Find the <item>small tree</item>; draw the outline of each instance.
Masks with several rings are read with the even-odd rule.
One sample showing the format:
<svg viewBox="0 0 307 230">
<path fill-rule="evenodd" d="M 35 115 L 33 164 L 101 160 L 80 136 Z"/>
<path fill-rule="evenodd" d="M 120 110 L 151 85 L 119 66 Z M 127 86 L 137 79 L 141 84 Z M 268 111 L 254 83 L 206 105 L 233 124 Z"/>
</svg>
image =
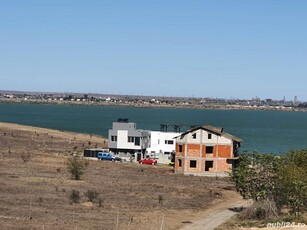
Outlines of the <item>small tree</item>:
<svg viewBox="0 0 307 230">
<path fill-rule="evenodd" d="M 280 205 L 288 205 L 292 213 L 296 215 L 305 211 L 307 206 L 307 150 L 299 150 L 297 151 L 291 151 L 281 156 L 279 168 L 279 183 L 277 184 L 277 188 L 279 191 L 279 200 Z"/>
<path fill-rule="evenodd" d="M 249 217 L 262 219 L 277 215 L 277 211 L 281 209 L 283 206 L 287 206 L 292 214 L 298 215 L 306 211 L 307 203 L 307 149 L 304 150 L 290 151 L 278 157 L 270 154 L 252 153 L 254 154 L 243 153 L 239 158 L 239 164 L 237 168 L 234 168 L 231 174 L 231 178 L 235 183 L 238 192 L 246 199 L 250 199 L 254 200 L 254 205 L 250 208 L 248 216 Z"/>
<path fill-rule="evenodd" d="M 263 154 L 255 152 L 253 154 L 249 154 L 245 152 L 239 158 L 239 163 L 238 167 L 233 169 L 231 173 L 231 179 L 235 182 L 237 191 L 241 194 L 243 198 L 248 199 L 252 199 L 256 201 L 263 200 L 270 196 L 274 194 L 274 189 L 277 177 L 277 171 L 278 159 L 274 155 L 270 154 Z"/>
<path fill-rule="evenodd" d="M 76 180 L 80 180 L 81 176 L 83 175 L 84 171 L 88 164 L 87 164 L 85 160 L 79 157 L 74 156 L 67 159 L 65 163 L 69 172 L 71 173 L 72 177 Z"/>
<path fill-rule="evenodd" d="M 239 157 L 239 163 L 238 167 L 233 169 L 231 173 L 231 178 L 235 183 L 237 191 L 241 194 L 244 199 L 251 199 L 255 202 L 254 209 L 258 213 L 252 213 L 248 215 L 251 216 L 256 217 L 260 219 L 278 215 L 277 214 L 277 209 L 275 203 L 275 194 L 276 196 L 275 190 L 277 178 L 277 173 L 278 159 L 274 155 L 270 154 L 262 154 L 255 152 L 253 154 L 249 154 L 246 152 Z M 270 203 L 270 206 L 266 206 L 267 203 Z"/>
</svg>

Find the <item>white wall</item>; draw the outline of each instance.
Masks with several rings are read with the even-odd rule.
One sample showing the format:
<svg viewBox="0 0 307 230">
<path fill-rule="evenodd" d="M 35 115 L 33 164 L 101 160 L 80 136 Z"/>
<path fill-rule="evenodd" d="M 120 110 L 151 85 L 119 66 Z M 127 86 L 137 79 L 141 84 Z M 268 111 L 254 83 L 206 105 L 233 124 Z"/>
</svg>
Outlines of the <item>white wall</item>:
<svg viewBox="0 0 307 230">
<path fill-rule="evenodd" d="M 118 130 L 117 133 L 117 148 L 121 148 L 124 149 L 128 148 L 128 141 L 127 143 L 128 135 L 128 130 Z"/>
<path fill-rule="evenodd" d="M 208 139 L 208 134 L 211 132 L 209 132 L 205 130 L 198 129 L 193 132 L 189 133 L 186 134 L 183 139 L 180 139 L 180 137 L 177 138 L 177 143 L 183 144 L 187 142 L 187 143 L 192 144 L 198 144 L 203 143 L 201 144 L 215 145 L 217 144 L 222 145 L 220 144 L 230 145 L 232 144 L 232 140 L 224 137 L 223 136 L 219 136 L 213 133 L 211 133 L 212 135 L 211 134 L 211 139 Z M 196 134 L 196 138 L 194 140 L 193 135 L 194 134 Z"/>
<path fill-rule="evenodd" d="M 175 137 L 181 134 L 179 133 L 163 132 L 155 131 L 151 131 L 150 134 L 151 138 L 150 139 L 150 146 L 151 147 L 147 148 L 147 152 L 149 153 L 153 152 L 158 153 L 170 152 L 175 151 L 175 148 L 176 142 L 174 138 Z M 165 141 L 171 141 L 174 143 L 170 144 L 166 144 Z"/>
<path fill-rule="evenodd" d="M 117 148 L 124 149 L 141 149 L 141 146 L 136 146 L 134 142 L 128 142 L 128 130 L 118 130 L 117 133 Z"/>
</svg>

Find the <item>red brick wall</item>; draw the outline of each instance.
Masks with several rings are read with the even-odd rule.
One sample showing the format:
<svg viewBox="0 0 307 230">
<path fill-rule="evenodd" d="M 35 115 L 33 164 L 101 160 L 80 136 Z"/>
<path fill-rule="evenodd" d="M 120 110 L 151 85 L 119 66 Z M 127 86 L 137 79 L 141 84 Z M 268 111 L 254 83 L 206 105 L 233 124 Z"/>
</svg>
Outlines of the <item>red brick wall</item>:
<svg viewBox="0 0 307 230">
<path fill-rule="evenodd" d="M 204 145 L 202 145 L 202 157 L 206 157 L 207 154 L 210 154 L 210 156 L 216 157 L 215 154 L 216 156 L 215 152 L 216 154 L 216 146 L 213 146 L 213 153 L 206 153 L 206 146 Z"/>
<path fill-rule="evenodd" d="M 175 166 L 175 170 L 178 171 L 184 171 L 185 160 L 183 158 L 179 158 L 178 160 L 176 157 Z M 181 160 L 181 167 L 179 167 L 179 159 Z"/>
<path fill-rule="evenodd" d="M 226 158 L 230 158 L 231 156 L 231 146 L 229 145 L 219 145 L 218 148 L 218 153 L 219 157 Z"/>
<path fill-rule="evenodd" d="M 179 156 L 184 156 L 185 150 L 185 145 L 182 145 L 182 152 L 179 152 L 179 144 L 176 144 L 176 155 Z"/>
<path fill-rule="evenodd" d="M 202 145 L 202 151 L 201 149 L 202 153 L 202 157 L 206 157 L 206 146 L 204 145 Z"/>
<path fill-rule="evenodd" d="M 229 172 L 231 167 L 231 165 L 226 162 L 226 159 L 215 159 L 213 163 L 213 168 L 210 169 L 210 172 Z"/>
<path fill-rule="evenodd" d="M 175 171 L 182 172 L 205 172 L 205 160 L 213 160 L 213 168 L 209 168 L 209 172 L 228 172 L 231 168 L 231 164 L 227 164 L 226 158 L 230 158 L 231 154 L 232 146 L 228 145 L 213 146 L 213 154 L 206 154 L 206 145 L 194 144 L 182 145 L 182 152 L 179 152 L 179 144 L 176 144 L 176 152 Z M 190 161 L 195 159 L 185 159 L 185 149 L 186 149 L 188 157 L 195 158 L 196 162 L 196 168 L 190 168 Z M 181 159 L 181 167 L 179 167 L 178 159 Z M 202 157 L 200 159 L 200 152 L 201 154 Z M 216 155 L 218 151 L 218 156 Z M 186 166 L 185 168 L 185 164 L 187 164 Z"/>
<path fill-rule="evenodd" d="M 187 156 L 194 157 L 199 157 L 200 153 L 200 145 L 198 144 L 188 144 L 187 147 Z"/>
<path fill-rule="evenodd" d="M 189 159 L 187 163 L 188 163 L 187 168 L 188 170 L 185 171 L 194 172 L 199 172 L 200 170 L 201 163 L 200 160 L 196 160 L 196 168 L 191 168 L 190 165 L 190 161 L 195 159 Z"/>
</svg>

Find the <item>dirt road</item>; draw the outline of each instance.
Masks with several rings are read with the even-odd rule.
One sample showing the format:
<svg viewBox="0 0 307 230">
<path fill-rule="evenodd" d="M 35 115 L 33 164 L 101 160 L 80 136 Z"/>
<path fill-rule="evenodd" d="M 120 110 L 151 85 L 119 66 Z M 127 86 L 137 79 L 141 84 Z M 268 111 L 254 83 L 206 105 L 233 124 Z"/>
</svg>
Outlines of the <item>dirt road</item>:
<svg viewBox="0 0 307 230">
<path fill-rule="evenodd" d="M 180 230 L 212 230 L 214 229 L 229 219 L 236 214 L 235 209 L 243 206 L 244 207 L 248 206 L 250 203 L 250 201 L 244 200 L 242 198 L 235 196 L 237 197 L 230 198 L 226 201 L 217 204 L 213 206 L 209 209 L 203 212 L 202 215 L 201 219 L 197 220 L 194 222 L 190 224 L 188 224 Z"/>
</svg>

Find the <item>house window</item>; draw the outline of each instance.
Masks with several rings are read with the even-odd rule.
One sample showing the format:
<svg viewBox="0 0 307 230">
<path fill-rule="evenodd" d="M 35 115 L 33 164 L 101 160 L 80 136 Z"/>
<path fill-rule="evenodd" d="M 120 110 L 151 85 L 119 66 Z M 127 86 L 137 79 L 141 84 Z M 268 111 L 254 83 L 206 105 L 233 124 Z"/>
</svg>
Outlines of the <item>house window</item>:
<svg viewBox="0 0 307 230">
<path fill-rule="evenodd" d="M 128 136 L 128 142 L 133 143 L 134 141 L 134 137 L 130 136 Z"/>
<path fill-rule="evenodd" d="M 169 155 L 172 153 L 170 152 L 164 152 L 164 154 Z"/>
<path fill-rule="evenodd" d="M 206 153 L 210 153 L 208 154 L 213 153 L 213 146 L 206 146 Z"/>
<path fill-rule="evenodd" d="M 205 171 L 209 171 L 210 168 L 213 168 L 213 161 L 206 161 L 205 164 Z"/>
<path fill-rule="evenodd" d="M 140 146 L 140 137 L 135 137 L 135 144 L 136 146 Z"/>
<path fill-rule="evenodd" d="M 182 145 L 178 145 L 179 149 L 179 152 L 182 152 L 183 148 L 183 146 Z"/>
<path fill-rule="evenodd" d="M 165 140 L 165 144 L 173 145 L 174 143 L 174 141 L 172 140 Z"/>
<path fill-rule="evenodd" d="M 181 167 L 182 167 L 182 160 L 180 159 L 178 159 L 178 166 Z"/>
<path fill-rule="evenodd" d="M 197 165 L 197 161 L 195 160 L 190 160 L 190 168 L 196 168 Z"/>
<path fill-rule="evenodd" d="M 194 133 L 193 135 L 192 133 L 192 138 L 195 139 L 196 139 L 196 133 Z"/>
<path fill-rule="evenodd" d="M 212 139 L 212 134 L 210 132 L 208 135 L 208 139 Z"/>
<path fill-rule="evenodd" d="M 117 136 L 111 136 L 111 140 L 112 142 L 116 142 L 117 140 Z"/>
</svg>

